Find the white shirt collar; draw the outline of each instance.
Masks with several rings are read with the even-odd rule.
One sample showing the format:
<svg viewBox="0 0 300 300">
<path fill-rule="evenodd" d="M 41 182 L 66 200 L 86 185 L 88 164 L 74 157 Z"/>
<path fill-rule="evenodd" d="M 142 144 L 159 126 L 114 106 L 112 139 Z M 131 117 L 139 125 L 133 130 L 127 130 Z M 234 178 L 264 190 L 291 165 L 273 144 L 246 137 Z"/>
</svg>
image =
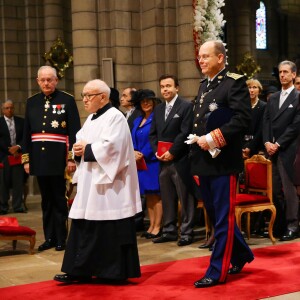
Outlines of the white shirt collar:
<svg viewBox="0 0 300 300">
<path fill-rule="evenodd" d="M 291 93 L 294 88 L 295 90 L 295 88 L 292 84 L 292 86 L 285 90 L 283 90 L 282 88 L 281 93 L 283 92 L 287 92 L 286 96 L 287 96 Z"/>
<path fill-rule="evenodd" d="M 166 107 L 171 105 L 172 106 L 173 106 L 175 102 L 178 97 L 178 94 L 176 94 L 174 98 L 169 102 L 166 101 Z"/>
<path fill-rule="evenodd" d="M 9 118 L 5 116 L 4 117 L 7 123 L 8 122 L 13 121 L 14 123 L 14 117 L 10 118 Z"/>
</svg>

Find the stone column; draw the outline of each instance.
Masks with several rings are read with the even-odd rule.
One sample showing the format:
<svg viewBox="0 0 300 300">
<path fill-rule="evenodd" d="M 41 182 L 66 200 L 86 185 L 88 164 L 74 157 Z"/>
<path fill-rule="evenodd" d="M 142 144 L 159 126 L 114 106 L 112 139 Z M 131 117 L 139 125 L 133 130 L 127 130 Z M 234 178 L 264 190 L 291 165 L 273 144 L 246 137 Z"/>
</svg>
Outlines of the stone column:
<svg viewBox="0 0 300 300">
<path fill-rule="evenodd" d="M 48 52 L 54 41 L 59 37 L 63 40 L 64 36 L 63 35 L 63 17 L 62 4 L 62 0 L 44 0 L 44 28 L 45 46 L 45 50 Z"/>
<path fill-rule="evenodd" d="M 229 63 L 232 67 L 242 62 L 243 57 L 246 52 L 249 52 L 253 55 L 255 52 L 255 44 L 254 33 L 253 28 L 255 28 L 255 15 L 253 12 L 259 1 L 244 0 L 240 2 L 238 6 L 236 5 L 235 1 L 228 2 L 225 6 L 225 11 L 226 13 L 225 18 L 228 22 L 227 26 L 228 32 L 228 41 L 231 41 L 228 45 Z"/>
<path fill-rule="evenodd" d="M 50 51 L 51 47 L 57 39 L 58 37 L 64 42 L 63 19 L 63 15 L 62 0 L 44 0 L 44 33 L 45 49 L 45 53 Z M 66 85 L 65 78 L 62 78 L 59 83 L 58 88 L 64 90 L 66 89 Z"/>
<path fill-rule="evenodd" d="M 190 1 L 177 1 L 177 5 L 176 12 L 179 17 L 176 18 L 177 36 L 177 52 L 178 50 L 176 61 L 178 62 L 177 66 L 178 70 L 179 83 L 180 85 L 179 94 L 184 95 L 188 99 L 192 100 L 197 95 L 201 73 L 197 67 L 195 61 L 195 55 L 194 42 L 192 37 L 193 35 L 193 8 Z M 175 45 L 170 45 L 170 50 L 171 52 Z"/>
<path fill-rule="evenodd" d="M 98 28 L 97 8 L 96 1 L 71 0 L 72 26 L 73 47 L 74 69 L 74 92 L 78 107 L 82 118 L 85 119 L 87 114 L 85 113 L 80 96 L 83 87 L 88 80 L 99 78 L 98 44 L 97 28 Z"/>
</svg>

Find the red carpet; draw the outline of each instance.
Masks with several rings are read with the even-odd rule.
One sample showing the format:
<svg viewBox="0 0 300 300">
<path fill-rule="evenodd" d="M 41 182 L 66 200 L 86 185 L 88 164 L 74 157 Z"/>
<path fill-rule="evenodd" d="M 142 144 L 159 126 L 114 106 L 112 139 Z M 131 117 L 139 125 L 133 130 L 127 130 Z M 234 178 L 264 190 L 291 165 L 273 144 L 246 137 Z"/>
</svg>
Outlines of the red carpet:
<svg viewBox="0 0 300 300">
<path fill-rule="evenodd" d="M 128 285 L 85 284 L 71 285 L 60 284 L 54 281 L 48 281 L 5 288 L 0 289 L 0 297 L 4 300 L 17 299 L 26 300 L 39 299 L 43 300 L 54 299 L 70 299 L 74 300 L 81 299 L 101 299 L 118 300 L 153 299 L 157 300 L 166 299 L 170 300 L 177 299 L 183 300 L 188 299 L 258 299 L 300 291 L 300 242 L 288 244 L 266 247 L 254 250 L 255 259 L 251 264 L 247 264 L 241 274 L 228 276 L 227 284 L 204 289 L 195 289 L 192 283 L 204 274 L 209 261 L 209 256 L 144 266 L 142 268 L 142 277 L 138 279 L 132 279 Z"/>
</svg>

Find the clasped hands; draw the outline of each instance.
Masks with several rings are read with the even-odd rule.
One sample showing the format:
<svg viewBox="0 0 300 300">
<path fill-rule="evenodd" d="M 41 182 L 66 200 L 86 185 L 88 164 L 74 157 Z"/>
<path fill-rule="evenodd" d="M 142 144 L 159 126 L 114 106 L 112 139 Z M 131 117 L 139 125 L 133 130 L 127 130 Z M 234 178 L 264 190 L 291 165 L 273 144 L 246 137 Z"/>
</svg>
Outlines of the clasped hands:
<svg viewBox="0 0 300 300">
<path fill-rule="evenodd" d="M 140 152 L 135 150 L 134 152 L 135 156 L 135 160 L 137 161 L 143 158 L 143 154 Z"/>
<path fill-rule="evenodd" d="M 20 156 L 21 154 L 22 153 L 18 152 L 20 149 L 21 148 L 17 145 L 13 145 L 15 146 L 8 147 L 8 152 L 9 150 L 10 155 L 12 155 L 16 157 Z"/>
<path fill-rule="evenodd" d="M 266 141 L 265 146 L 266 150 L 269 155 L 271 156 L 275 154 L 278 150 L 279 149 L 279 145 L 275 143 L 267 142 Z"/>
<path fill-rule="evenodd" d="M 155 154 L 158 160 L 166 162 L 171 161 L 174 159 L 174 155 L 173 155 L 168 151 L 167 151 L 160 156 L 157 155 L 157 153 Z"/>
</svg>

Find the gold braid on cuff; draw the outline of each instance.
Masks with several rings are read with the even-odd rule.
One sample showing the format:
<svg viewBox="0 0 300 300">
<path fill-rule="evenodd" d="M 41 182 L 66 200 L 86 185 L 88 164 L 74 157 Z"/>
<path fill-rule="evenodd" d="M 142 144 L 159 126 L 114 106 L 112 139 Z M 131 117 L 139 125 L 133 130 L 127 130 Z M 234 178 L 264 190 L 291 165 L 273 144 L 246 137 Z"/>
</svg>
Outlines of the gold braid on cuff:
<svg viewBox="0 0 300 300">
<path fill-rule="evenodd" d="M 68 160 L 69 161 L 70 160 L 74 160 L 73 153 L 72 151 L 68 151 L 67 161 Z"/>
<path fill-rule="evenodd" d="M 211 135 L 215 143 L 217 148 L 221 148 L 225 146 L 226 144 L 225 138 L 224 138 L 220 129 L 218 128 L 210 132 Z"/>
<path fill-rule="evenodd" d="M 21 162 L 22 164 L 29 163 L 29 153 L 24 153 L 26 154 L 22 154 L 22 158 Z"/>
</svg>

